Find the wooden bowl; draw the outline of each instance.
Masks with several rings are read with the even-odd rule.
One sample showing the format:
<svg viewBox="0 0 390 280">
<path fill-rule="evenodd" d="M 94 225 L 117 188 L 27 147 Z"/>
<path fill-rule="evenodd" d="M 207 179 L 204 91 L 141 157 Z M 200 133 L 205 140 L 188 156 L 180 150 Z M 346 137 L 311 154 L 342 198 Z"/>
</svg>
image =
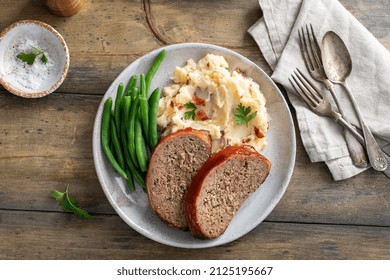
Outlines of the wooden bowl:
<svg viewBox="0 0 390 280">
<path fill-rule="evenodd" d="M 80 11 L 84 3 L 84 0 L 43 0 L 44 3 L 53 14 L 64 17 L 68 17 L 73 15 Z"/>
</svg>

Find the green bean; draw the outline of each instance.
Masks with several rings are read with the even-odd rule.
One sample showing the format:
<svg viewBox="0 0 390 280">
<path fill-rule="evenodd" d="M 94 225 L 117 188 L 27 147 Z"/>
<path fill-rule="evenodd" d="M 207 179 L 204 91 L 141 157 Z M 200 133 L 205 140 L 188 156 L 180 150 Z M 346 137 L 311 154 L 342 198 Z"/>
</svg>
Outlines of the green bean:
<svg viewBox="0 0 390 280">
<path fill-rule="evenodd" d="M 127 153 L 126 161 L 128 168 L 129 168 L 132 175 L 138 183 L 144 190 L 145 188 L 145 181 L 144 177 L 137 169 L 134 165 L 129 155 L 128 151 L 124 152 Z"/>
<path fill-rule="evenodd" d="M 124 84 L 122 83 L 118 84 L 117 93 L 115 101 L 114 116 L 114 120 L 117 128 L 119 128 L 120 118 L 121 118 L 120 113 L 121 115 L 120 107 L 121 109 L 121 104 L 123 97 L 123 92 Z"/>
<path fill-rule="evenodd" d="M 122 113 L 121 132 L 121 137 L 122 149 L 124 154 L 125 162 L 128 164 L 129 157 L 127 145 L 127 137 L 126 124 L 128 123 L 129 119 L 130 108 L 131 104 L 131 100 L 130 96 L 126 96 L 123 98 L 122 107 Z"/>
<path fill-rule="evenodd" d="M 133 191 L 135 190 L 135 187 L 133 178 L 132 173 L 128 170 L 130 169 L 126 168 L 126 174 L 128 175 L 127 184 L 128 188 Z"/>
<path fill-rule="evenodd" d="M 103 151 L 107 158 L 107 159 L 111 165 L 118 174 L 126 179 L 128 179 L 126 172 L 122 169 L 116 160 L 109 146 L 110 131 L 112 104 L 112 99 L 110 96 L 105 102 L 103 111 L 101 129 L 101 139 L 102 147 Z"/>
<path fill-rule="evenodd" d="M 124 160 L 123 156 L 122 149 L 119 139 L 116 126 L 114 121 L 113 118 L 111 118 L 110 133 L 111 140 L 115 153 L 117 161 L 123 170 L 125 167 Z"/>
<path fill-rule="evenodd" d="M 131 93 L 132 88 L 136 85 L 137 81 L 137 77 L 136 75 L 132 75 L 128 82 L 126 86 L 125 93 L 124 95 L 127 96 L 129 96 Z"/>
<path fill-rule="evenodd" d="M 146 76 L 146 94 L 147 92 L 148 94 L 151 83 L 151 81 L 161 64 L 166 54 L 166 50 L 162 50 L 157 56 L 154 61 L 151 67 Z"/>
<path fill-rule="evenodd" d="M 133 176 L 139 185 L 140 185 L 144 190 L 146 186 L 144 177 L 141 173 L 134 165 L 131 160 L 129 156 L 128 158 L 129 160 L 127 162 L 129 168 Z"/>
<path fill-rule="evenodd" d="M 159 138 L 157 126 L 157 122 L 158 108 L 160 97 L 160 89 L 156 88 L 152 93 L 149 99 L 149 104 L 150 108 L 149 113 L 149 122 L 148 141 L 150 149 L 153 150 L 157 144 L 159 140 Z"/>
<path fill-rule="evenodd" d="M 139 117 L 136 117 L 135 124 L 135 132 L 134 130 L 135 144 L 136 154 L 137 158 L 141 171 L 147 171 L 148 163 L 148 157 L 146 149 L 145 141 L 142 132 L 142 126 L 141 121 Z"/>
<path fill-rule="evenodd" d="M 145 179 L 144 177 L 146 176 L 143 176 L 136 170 L 137 171 L 134 176 L 136 180 L 142 188 L 144 192 L 145 191 L 146 193 L 146 186 Z"/>
<path fill-rule="evenodd" d="M 139 94 L 139 88 L 135 86 L 135 88 L 134 86 L 131 92 L 131 97 L 133 101 Z"/>
<path fill-rule="evenodd" d="M 130 96 L 125 96 L 123 100 L 123 106 L 122 110 L 123 120 L 121 124 L 121 128 L 122 132 L 121 137 L 124 154 L 125 161 L 132 175 L 138 183 L 144 190 L 145 186 L 145 181 L 143 177 L 134 165 L 131 159 L 128 148 L 127 140 L 126 125 L 128 124 L 130 115 L 131 100 Z"/>
<path fill-rule="evenodd" d="M 112 152 L 113 155 L 115 159 L 116 158 L 114 145 L 113 144 L 111 140 L 109 143 L 109 147 Z"/>
<path fill-rule="evenodd" d="M 124 157 L 128 168 L 126 171 L 132 175 L 131 179 L 131 183 L 129 179 L 128 182 L 128 187 L 133 190 L 135 189 L 134 183 L 133 181 L 133 177 L 135 177 L 132 170 L 133 169 L 135 168 L 131 161 L 129 153 L 127 147 L 127 141 L 126 124 L 128 123 L 131 104 L 131 97 L 129 96 L 125 96 L 123 100 L 122 113 L 123 116 L 121 124 L 121 139 Z"/>
<path fill-rule="evenodd" d="M 129 123 L 130 111 L 132 101 L 130 96 L 124 96 L 122 104 L 122 117 L 121 128 L 121 132 L 125 132 L 126 126 Z M 124 133 L 125 135 L 127 134 L 125 133 Z"/>
<path fill-rule="evenodd" d="M 129 153 L 133 163 L 136 167 L 139 167 L 138 161 L 136 156 L 135 141 L 134 137 L 135 127 L 135 123 L 137 116 L 137 115 L 139 108 L 139 97 L 137 96 L 133 101 L 131 105 L 130 114 L 130 118 L 128 124 L 127 130 L 128 136 L 128 147 Z"/>
<path fill-rule="evenodd" d="M 146 89 L 145 78 L 144 74 L 141 74 L 140 77 L 141 84 L 140 89 L 140 111 L 142 127 L 144 132 L 146 136 L 148 135 L 149 125 L 149 106 L 147 98 Z"/>
</svg>

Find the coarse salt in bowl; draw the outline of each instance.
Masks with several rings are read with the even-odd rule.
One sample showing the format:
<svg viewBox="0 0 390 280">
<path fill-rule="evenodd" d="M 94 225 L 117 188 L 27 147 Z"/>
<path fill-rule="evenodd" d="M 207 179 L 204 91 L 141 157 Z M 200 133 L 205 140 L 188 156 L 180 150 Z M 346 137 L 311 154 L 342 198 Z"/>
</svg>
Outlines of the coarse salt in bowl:
<svg viewBox="0 0 390 280">
<path fill-rule="evenodd" d="M 54 28 L 47 24 L 39 21 L 31 20 L 22 20 L 15 23 L 8 27 L 0 33 L 0 83 L 10 92 L 16 95 L 29 98 L 34 98 L 46 96 L 56 90 L 63 82 L 68 72 L 70 60 L 68 48 L 63 38 Z"/>
</svg>

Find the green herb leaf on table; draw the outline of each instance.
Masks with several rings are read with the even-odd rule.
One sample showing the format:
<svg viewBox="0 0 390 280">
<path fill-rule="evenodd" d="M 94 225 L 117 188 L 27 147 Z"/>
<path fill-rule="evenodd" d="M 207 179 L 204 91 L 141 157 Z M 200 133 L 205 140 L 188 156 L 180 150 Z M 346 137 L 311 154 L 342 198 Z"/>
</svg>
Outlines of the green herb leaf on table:
<svg viewBox="0 0 390 280">
<path fill-rule="evenodd" d="M 42 63 L 46 64 L 48 60 L 43 51 L 38 48 L 31 46 L 35 52 L 29 53 L 22 52 L 17 55 L 17 58 L 21 59 L 21 60 L 29 65 L 32 65 L 34 62 L 36 57 L 40 55 L 41 55 L 41 57 L 40 59 Z"/>
<path fill-rule="evenodd" d="M 251 109 L 250 107 L 246 107 L 244 106 L 240 103 L 237 107 L 235 113 L 235 119 L 237 123 L 237 124 L 242 125 L 240 124 L 246 123 L 246 126 L 248 126 L 249 121 L 250 121 L 257 115 L 257 111 L 256 111 L 249 115 L 250 111 L 251 113 Z"/>
<path fill-rule="evenodd" d="M 69 186 L 67 183 L 65 192 L 61 192 L 55 189 L 51 189 L 51 196 L 57 200 L 64 211 L 68 211 L 73 213 L 76 217 L 83 219 L 90 219 L 93 217 L 88 212 L 78 207 L 76 200 L 69 196 Z"/>
<path fill-rule="evenodd" d="M 190 119 L 195 120 L 196 113 L 195 112 L 197 108 L 193 103 L 190 102 L 185 104 L 184 105 L 185 108 L 191 110 L 184 113 L 184 118 L 185 120 L 189 120 Z"/>
</svg>

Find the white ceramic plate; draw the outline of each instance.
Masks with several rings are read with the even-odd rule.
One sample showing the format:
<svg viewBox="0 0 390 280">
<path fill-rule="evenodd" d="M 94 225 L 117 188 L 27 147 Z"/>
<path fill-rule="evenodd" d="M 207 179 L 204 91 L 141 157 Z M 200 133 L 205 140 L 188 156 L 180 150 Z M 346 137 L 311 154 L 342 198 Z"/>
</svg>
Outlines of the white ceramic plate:
<svg viewBox="0 0 390 280">
<path fill-rule="evenodd" d="M 185 65 L 186 61 L 191 58 L 197 61 L 208 53 L 223 55 L 229 64 L 231 70 L 239 68 L 260 85 L 261 90 L 267 100 L 267 109 L 271 118 L 270 128 L 266 135 L 268 146 L 262 152 L 272 163 L 270 175 L 257 191 L 246 200 L 235 216 L 225 233 L 218 238 L 211 240 L 202 240 L 193 238 L 188 231 L 182 231 L 168 226 L 159 219 L 149 207 L 147 196 L 139 187 L 135 192 L 128 191 L 124 182 L 115 172 L 107 161 L 102 151 L 100 142 L 101 120 L 104 102 L 110 96 L 115 100 L 117 85 L 122 82 L 126 84 L 130 76 L 135 74 L 146 73 L 154 59 L 161 49 L 156 50 L 136 60 L 123 71 L 112 84 L 104 96 L 98 110 L 95 121 L 93 135 L 93 153 L 95 166 L 99 181 L 110 203 L 122 219 L 135 230 L 147 237 L 158 242 L 173 246 L 187 248 L 202 248 L 220 245 L 233 241 L 249 232 L 262 222 L 275 207 L 283 195 L 288 185 L 294 166 L 296 150 L 294 126 L 290 112 L 284 99 L 277 87 L 265 72 L 248 59 L 237 53 L 227 49 L 213 45 L 194 43 L 186 43 L 163 47 L 168 52 L 162 64 L 152 82 L 151 89 L 158 87 L 162 88 L 172 82 L 170 78 L 175 67 Z"/>
</svg>

